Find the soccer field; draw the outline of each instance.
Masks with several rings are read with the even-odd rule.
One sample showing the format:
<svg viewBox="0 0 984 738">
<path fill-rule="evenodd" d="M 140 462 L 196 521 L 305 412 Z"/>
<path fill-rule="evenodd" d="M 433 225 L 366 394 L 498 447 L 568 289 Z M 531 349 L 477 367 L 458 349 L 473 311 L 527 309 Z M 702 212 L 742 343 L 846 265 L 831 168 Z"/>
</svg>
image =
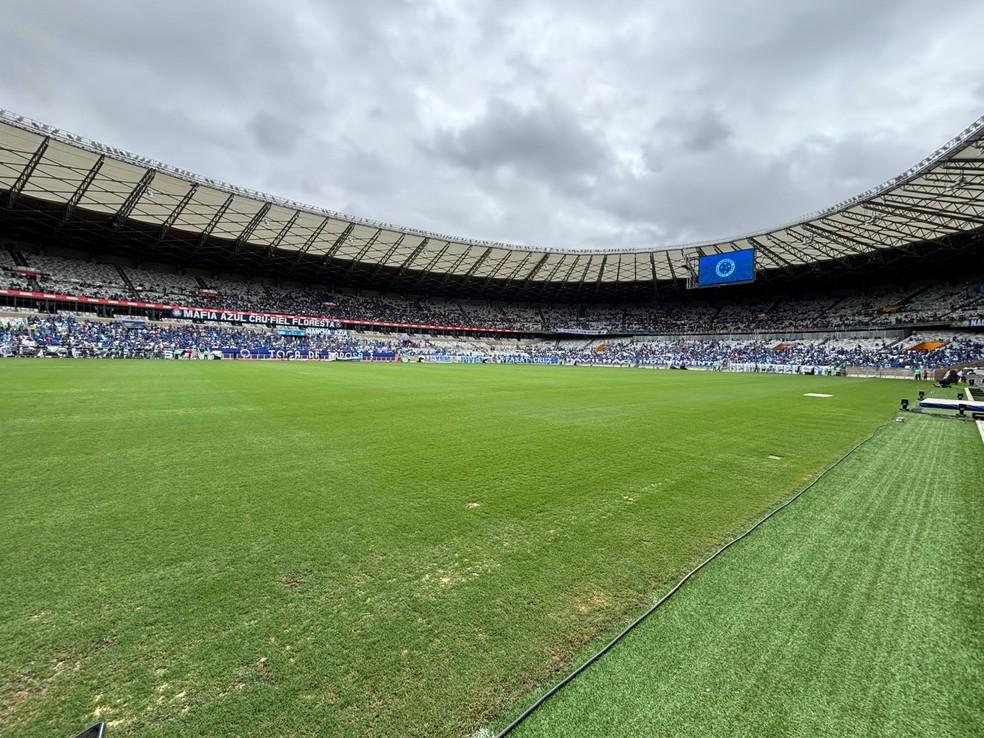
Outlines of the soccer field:
<svg viewBox="0 0 984 738">
<path fill-rule="evenodd" d="M 593 737 L 658 735 L 703 738 L 734 736 L 981 736 L 984 723 L 984 554 L 979 545 L 984 526 L 984 452 L 974 425 L 910 416 L 905 425 L 890 424 L 818 482 L 804 496 L 702 570 L 683 590 L 532 716 L 512 735 Z"/>
<path fill-rule="evenodd" d="M 8 360 L 0 363 L 0 442 L 4 463 L 2 496 L 4 606 L 0 622 L 1 732 L 21 736 L 67 735 L 98 719 L 110 722 L 111 736 L 218 735 L 394 735 L 463 736 L 496 721 L 572 665 L 573 656 L 623 624 L 662 586 L 801 486 L 897 411 L 899 397 L 916 398 L 916 382 L 554 367 Z"/>
</svg>

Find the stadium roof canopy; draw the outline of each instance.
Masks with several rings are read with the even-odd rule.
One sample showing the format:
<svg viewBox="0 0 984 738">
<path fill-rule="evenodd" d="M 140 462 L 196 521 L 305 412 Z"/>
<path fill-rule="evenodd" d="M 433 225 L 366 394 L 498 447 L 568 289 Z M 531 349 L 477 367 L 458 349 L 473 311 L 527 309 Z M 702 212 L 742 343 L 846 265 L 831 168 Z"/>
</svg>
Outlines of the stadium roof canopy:
<svg viewBox="0 0 984 738">
<path fill-rule="evenodd" d="M 224 271 L 262 272 L 283 278 L 413 292 L 446 291 L 515 299 L 598 299 L 636 296 L 692 276 L 696 256 L 755 247 L 760 279 L 889 252 L 905 251 L 929 243 L 945 244 L 955 237 L 984 228 L 984 116 L 909 170 L 848 200 L 775 228 L 716 241 L 665 248 L 580 250 L 520 246 L 438 234 L 359 218 L 234 186 L 84 138 L 6 111 L 0 111 L 0 234 L 58 240 L 66 245 L 101 245 L 145 261 L 191 260 Z"/>
</svg>

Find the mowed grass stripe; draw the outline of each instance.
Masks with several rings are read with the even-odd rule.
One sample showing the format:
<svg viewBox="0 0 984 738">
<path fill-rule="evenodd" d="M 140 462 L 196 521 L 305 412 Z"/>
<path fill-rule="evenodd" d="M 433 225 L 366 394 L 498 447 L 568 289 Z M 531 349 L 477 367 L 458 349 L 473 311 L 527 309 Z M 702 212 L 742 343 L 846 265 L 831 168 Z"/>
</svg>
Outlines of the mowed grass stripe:
<svg viewBox="0 0 984 738">
<path fill-rule="evenodd" d="M 1 726 L 19 736 L 63 734 L 98 716 L 114 721 L 113 735 L 467 735 L 528 691 L 564 670 L 577 650 L 623 621 L 659 587 L 772 506 L 892 413 L 902 390 L 892 383 L 815 377 L 771 377 L 545 367 L 0 361 L 0 434 L 5 482 L 0 500 L 6 554 L 0 561 L 6 605 L 0 619 Z M 829 401 L 804 398 L 807 391 L 833 393 Z"/>
<path fill-rule="evenodd" d="M 984 711 L 984 554 L 979 546 L 984 528 L 981 499 L 984 488 L 984 454 L 972 425 L 910 416 L 907 425 L 889 427 L 822 479 L 809 493 L 704 570 L 679 594 L 607 655 L 538 711 L 513 734 L 519 736 L 608 736 L 615 735 L 732 736 L 736 735 L 841 736 L 966 736 L 980 734 Z"/>
</svg>

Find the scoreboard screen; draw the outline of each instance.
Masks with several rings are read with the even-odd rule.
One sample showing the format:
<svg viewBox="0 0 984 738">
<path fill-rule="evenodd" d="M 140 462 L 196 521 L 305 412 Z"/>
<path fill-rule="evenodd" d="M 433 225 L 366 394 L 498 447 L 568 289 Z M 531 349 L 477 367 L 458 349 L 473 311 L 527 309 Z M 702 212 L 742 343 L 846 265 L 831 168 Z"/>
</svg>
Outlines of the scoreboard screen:
<svg viewBox="0 0 984 738">
<path fill-rule="evenodd" d="M 746 249 L 720 254 L 701 256 L 698 262 L 698 272 L 697 287 L 708 287 L 721 285 L 752 282 L 755 278 L 755 249 Z"/>
</svg>

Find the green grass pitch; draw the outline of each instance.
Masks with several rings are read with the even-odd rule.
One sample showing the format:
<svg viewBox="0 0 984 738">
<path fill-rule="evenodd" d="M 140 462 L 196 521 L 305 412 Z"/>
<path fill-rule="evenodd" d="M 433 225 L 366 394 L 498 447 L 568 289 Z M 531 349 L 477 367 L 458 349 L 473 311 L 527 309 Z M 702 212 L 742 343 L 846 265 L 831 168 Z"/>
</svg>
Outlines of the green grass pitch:
<svg viewBox="0 0 984 738">
<path fill-rule="evenodd" d="M 984 734 L 984 552 L 980 547 L 984 521 L 984 449 L 973 425 L 912 417 L 905 426 L 890 425 L 791 506 L 705 569 L 679 594 L 513 733 L 518 738 L 541 736 L 591 737 L 661 735 L 688 736 L 971 736 Z"/>
<path fill-rule="evenodd" d="M 152 362 L 50 362 L 0 361 L 3 553 L 0 559 L 4 604 L 0 618 L 0 733 L 21 736 L 66 736 L 98 719 L 110 722 L 110 736 L 277 735 L 463 736 L 502 719 L 650 601 L 653 593 L 735 532 L 782 500 L 877 425 L 893 417 L 900 397 L 916 398 L 916 382 L 545 367 Z M 980 603 L 979 581 L 961 568 L 976 555 L 961 543 L 928 570 L 912 568 L 911 578 L 939 576 L 950 568 L 972 592 L 966 604 Z M 913 525 L 934 526 L 939 507 L 917 498 L 901 514 L 919 514 Z M 871 515 L 876 503 L 845 494 L 842 514 Z M 809 692 L 802 710 L 829 711 L 829 695 Z M 552 720 L 571 720 L 560 699 Z M 950 663 L 941 657 L 928 665 L 942 670 Z M 899 636 L 887 630 L 886 649 Z M 953 499 L 938 504 L 956 512 Z"/>
</svg>

